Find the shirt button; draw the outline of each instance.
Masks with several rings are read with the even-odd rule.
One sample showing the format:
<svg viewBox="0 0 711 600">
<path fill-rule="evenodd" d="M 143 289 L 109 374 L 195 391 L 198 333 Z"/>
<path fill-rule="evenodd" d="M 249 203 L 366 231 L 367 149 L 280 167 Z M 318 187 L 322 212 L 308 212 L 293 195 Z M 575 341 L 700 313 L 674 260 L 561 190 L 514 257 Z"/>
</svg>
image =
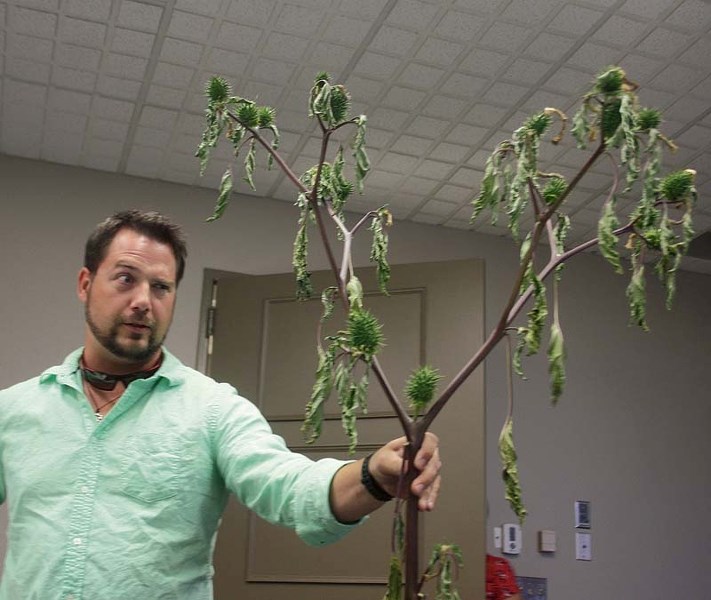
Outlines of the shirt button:
<svg viewBox="0 0 711 600">
<path fill-rule="evenodd" d="M 82 543 L 82 538 L 78 537 L 75 537 L 73 540 L 73 544 L 77 546 L 81 545 Z"/>
</svg>

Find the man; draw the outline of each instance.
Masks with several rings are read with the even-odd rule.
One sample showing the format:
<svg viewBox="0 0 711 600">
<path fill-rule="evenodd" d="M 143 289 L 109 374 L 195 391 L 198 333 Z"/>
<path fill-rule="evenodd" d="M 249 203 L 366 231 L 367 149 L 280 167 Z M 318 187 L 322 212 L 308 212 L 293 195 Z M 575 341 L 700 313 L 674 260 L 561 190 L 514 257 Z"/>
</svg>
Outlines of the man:
<svg viewBox="0 0 711 600">
<path fill-rule="evenodd" d="M 106 600 L 211 599 L 212 555 L 216 530 L 229 493 L 269 521 L 292 527 L 305 542 L 316 545 L 334 542 L 395 493 L 401 467 L 404 439 L 393 440 L 370 456 L 369 462 L 314 461 L 287 450 L 281 438 L 274 436 L 259 411 L 227 384 L 220 384 L 183 365 L 162 346 L 173 316 L 178 284 L 182 278 L 187 251 L 180 229 L 158 214 L 129 211 L 114 215 L 99 225 L 87 241 L 84 265 L 78 276 L 78 295 L 85 308 L 85 345 L 68 356 L 62 365 L 50 368 L 40 376 L 0 392 L 0 503 L 9 500 L 8 550 L 0 590 L 0 600 Z M 429 435 L 415 462 L 421 473 L 411 484 L 422 511 L 433 509 L 439 486 L 439 461 L 436 438 Z"/>
</svg>

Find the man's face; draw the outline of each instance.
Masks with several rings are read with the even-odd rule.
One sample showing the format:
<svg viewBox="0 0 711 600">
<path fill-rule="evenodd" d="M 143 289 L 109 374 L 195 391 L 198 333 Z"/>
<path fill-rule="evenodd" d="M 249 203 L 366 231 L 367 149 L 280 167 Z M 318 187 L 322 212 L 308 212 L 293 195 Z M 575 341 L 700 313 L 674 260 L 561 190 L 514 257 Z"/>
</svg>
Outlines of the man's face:
<svg viewBox="0 0 711 600">
<path fill-rule="evenodd" d="M 151 363 L 158 355 L 172 320 L 176 293 L 176 260 L 171 247 L 130 229 L 121 229 L 107 248 L 106 255 L 94 275 L 84 268 L 79 273 L 78 295 L 85 305 L 86 328 L 84 356 L 88 366 L 93 369 L 119 372 L 115 369 L 140 367 Z"/>
</svg>

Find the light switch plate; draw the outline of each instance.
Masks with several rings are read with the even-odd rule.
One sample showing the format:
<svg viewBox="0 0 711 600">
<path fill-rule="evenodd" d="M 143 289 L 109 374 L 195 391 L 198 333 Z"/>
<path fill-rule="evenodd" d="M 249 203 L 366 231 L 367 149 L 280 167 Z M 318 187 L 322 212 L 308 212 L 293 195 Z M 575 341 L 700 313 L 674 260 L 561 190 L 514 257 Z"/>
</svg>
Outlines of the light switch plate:
<svg viewBox="0 0 711 600">
<path fill-rule="evenodd" d="M 591 534 L 589 533 L 576 532 L 575 536 L 576 546 L 576 560 L 588 561 L 592 560 Z"/>
<path fill-rule="evenodd" d="M 522 534 L 520 526 L 517 524 L 503 524 L 503 546 L 502 551 L 507 554 L 515 555 L 520 554 L 522 547 Z"/>
<path fill-rule="evenodd" d="M 493 527 L 493 541 L 495 549 L 502 549 L 502 527 Z"/>
<path fill-rule="evenodd" d="M 551 530 L 540 530 L 538 533 L 538 548 L 540 552 L 555 552 L 557 548 L 556 532 Z"/>
</svg>

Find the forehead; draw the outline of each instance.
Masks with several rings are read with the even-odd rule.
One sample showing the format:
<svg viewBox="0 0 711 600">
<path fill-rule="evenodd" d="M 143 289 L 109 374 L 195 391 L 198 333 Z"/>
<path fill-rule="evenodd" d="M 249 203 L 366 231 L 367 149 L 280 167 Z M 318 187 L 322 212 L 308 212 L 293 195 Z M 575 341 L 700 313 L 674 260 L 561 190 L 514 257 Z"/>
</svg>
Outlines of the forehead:
<svg viewBox="0 0 711 600">
<path fill-rule="evenodd" d="M 173 281 L 175 280 L 177 267 L 176 258 L 170 245 L 163 243 L 141 233 L 130 229 L 122 229 L 116 235 L 108 246 L 103 260 L 100 266 L 111 269 L 119 265 L 127 265 L 157 276 Z"/>
</svg>

